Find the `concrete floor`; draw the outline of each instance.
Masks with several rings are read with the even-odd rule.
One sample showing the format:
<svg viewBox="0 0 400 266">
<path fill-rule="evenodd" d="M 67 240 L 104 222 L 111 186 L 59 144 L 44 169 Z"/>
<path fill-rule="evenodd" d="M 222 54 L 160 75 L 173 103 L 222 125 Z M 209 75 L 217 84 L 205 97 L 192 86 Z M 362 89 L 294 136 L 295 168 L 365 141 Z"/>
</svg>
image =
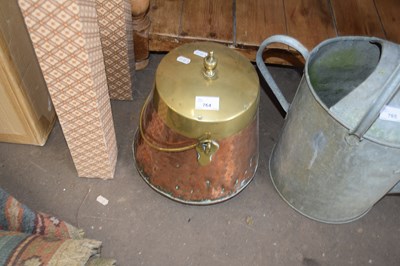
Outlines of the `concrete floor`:
<svg viewBox="0 0 400 266">
<path fill-rule="evenodd" d="M 141 178 L 135 168 L 132 157 L 131 145 L 138 122 L 139 110 L 153 83 L 154 74 L 162 55 L 156 54 L 151 56 L 151 62 L 148 68 L 136 74 L 135 100 L 131 102 L 112 102 L 113 112 L 119 152 L 116 172 L 114 180 L 86 179 L 78 177 L 58 122 L 44 147 L 0 143 L 0 186 L 31 208 L 53 214 L 85 230 L 87 237 L 103 241 L 102 256 L 116 258 L 119 265 L 346 265 L 400 265 L 400 197 L 394 196 L 385 197 L 364 217 L 352 223 L 340 225 L 323 224 L 308 219 L 291 209 L 279 196 L 273 187 L 269 177 L 268 162 L 272 147 L 277 140 L 283 123 L 283 117 L 271 100 L 268 87 L 263 84 L 260 108 L 260 158 L 258 171 L 254 179 L 246 189 L 235 197 L 225 202 L 210 206 L 188 206 L 170 200 L 152 190 Z M 300 77 L 300 72 L 287 68 L 272 68 L 279 84 L 291 94 L 296 90 Z M 107 206 L 100 205 L 96 199 L 100 194 L 110 200 Z"/>
</svg>

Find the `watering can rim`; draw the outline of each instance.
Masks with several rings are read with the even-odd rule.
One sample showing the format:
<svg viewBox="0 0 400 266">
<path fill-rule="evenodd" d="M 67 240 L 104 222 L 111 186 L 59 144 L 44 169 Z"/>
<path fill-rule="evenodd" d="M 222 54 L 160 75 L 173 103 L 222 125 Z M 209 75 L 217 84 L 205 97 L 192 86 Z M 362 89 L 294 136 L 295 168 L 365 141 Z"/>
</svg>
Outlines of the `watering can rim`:
<svg viewBox="0 0 400 266">
<path fill-rule="evenodd" d="M 309 89 L 314 98 L 317 102 L 328 114 L 331 117 L 341 125 L 350 131 L 353 129 L 342 120 L 338 117 L 322 102 L 320 98 L 317 94 L 311 82 L 309 73 L 309 69 L 310 63 L 315 55 L 318 53 L 321 48 L 332 43 L 344 41 L 367 41 L 371 43 L 379 44 L 381 52 L 379 60 L 373 72 L 362 82 L 366 82 L 378 69 L 378 66 L 383 63 L 381 60 L 384 51 L 390 44 L 398 46 L 398 44 L 376 37 L 357 36 L 340 36 L 325 40 L 320 43 L 315 47 L 311 50 L 305 62 L 304 69 L 304 77 L 306 80 Z M 362 138 L 378 144 L 394 148 L 400 148 L 400 144 L 388 143 L 380 140 L 371 136 L 364 135 Z M 373 124 L 376 119 L 371 123 Z"/>
<path fill-rule="evenodd" d="M 260 45 L 256 57 L 256 63 L 259 69 L 260 73 L 266 81 L 278 101 L 285 112 L 289 112 L 291 104 L 288 102 L 266 66 L 262 56 L 264 50 L 269 44 L 276 43 L 281 43 L 293 48 L 299 52 L 305 59 L 305 68 L 302 79 L 299 86 L 304 82 L 313 97 L 326 113 L 341 125 L 348 130 L 348 136 L 351 143 L 356 144 L 363 139 L 366 139 L 377 144 L 389 147 L 400 148 L 400 140 L 396 137 L 394 142 L 390 139 L 383 138 L 381 141 L 375 129 L 380 129 L 383 124 L 378 118 L 382 109 L 394 99 L 398 96 L 400 89 L 400 59 L 400 53 L 398 44 L 377 37 L 365 36 L 343 36 L 331 38 L 324 41 L 318 45 L 310 52 L 299 41 L 292 37 L 285 35 L 273 35 L 265 39 Z M 382 84 L 381 89 L 376 91 L 373 101 L 369 103 L 368 108 L 359 114 L 358 121 L 353 121 L 351 126 L 348 120 L 341 119 L 332 109 L 327 107 L 316 93 L 310 81 L 309 71 L 310 57 L 312 60 L 314 56 L 322 47 L 332 43 L 342 42 L 345 41 L 362 41 L 372 43 L 379 45 L 380 51 L 379 59 L 373 71 L 359 86 L 373 80 L 379 74 L 378 69 L 387 70 L 387 75 L 380 79 Z M 388 60 L 392 54 L 391 50 L 396 51 L 393 55 L 393 60 L 389 60 L 395 68 L 386 68 L 383 59 Z M 399 136 L 397 126 L 395 130 L 391 130 L 391 135 Z M 397 104 L 399 99 L 395 99 Z M 384 127 L 388 128 L 386 123 Z M 386 134 L 382 132 L 378 134 Z"/>
</svg>

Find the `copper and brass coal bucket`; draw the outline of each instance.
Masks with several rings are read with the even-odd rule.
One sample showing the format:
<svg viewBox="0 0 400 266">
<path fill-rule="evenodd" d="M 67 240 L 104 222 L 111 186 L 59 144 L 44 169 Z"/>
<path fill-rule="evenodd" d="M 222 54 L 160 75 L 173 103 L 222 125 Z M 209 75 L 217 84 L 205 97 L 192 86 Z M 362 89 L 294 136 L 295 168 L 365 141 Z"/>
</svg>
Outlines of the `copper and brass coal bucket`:
<svg viewBox="0 0 400 266">
<path fill-rule="evenodd" d="M 222 45 L 203 42 L 184 45 L 171 51 L 162 60 L 156 72 L 154 88 L 143 106 L 133 147 L 136 166 L 143 179 L 156 191 L 172 199 L 183 203 L 203 205 L 224 201 L 234 196 L 246 187 L 254 176 L 258 163 L 258 122 L 259 80 L 253 65 L 242 55 Z"/>
</svg>

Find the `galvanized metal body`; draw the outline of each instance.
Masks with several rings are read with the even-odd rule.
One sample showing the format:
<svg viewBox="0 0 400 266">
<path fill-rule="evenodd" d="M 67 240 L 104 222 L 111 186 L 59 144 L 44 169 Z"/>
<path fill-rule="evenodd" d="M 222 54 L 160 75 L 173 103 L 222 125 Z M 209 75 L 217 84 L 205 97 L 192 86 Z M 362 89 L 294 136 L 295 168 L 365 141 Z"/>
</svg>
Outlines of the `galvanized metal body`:
<svg viewBox="0 0 400 266">
<path fill-rule="evenodd" d="M 396 45 L 377 38 L 353 37 L 345 37 L 328 40 L 322 43 L 309 54 L 305 52 L 306 61 L 305 72 L 293 102 L 288 107 L 283 130 L 270 158 L 270 174 L 274 185 L 284 200 L 297 211 L 308 217 L 318 221 L 329 223 L 343 223 L 352 221 L 364 215 L 376 202 L 390 191 L 400 181 L 400 123 L 378 118 L 385 106 L 400 108 L 400 96 L 398 92 L 400 84 L 400 48 Z M 267 39 L 259 51 L 260 56 L 266 45 L 283 40 L 287 43 L 293 39 L 286 36 L 275 36 L 271 39 Z M 257 57 L 257 62 L 267 80 L 271 78 L 268 74 L 263 62 Z M 292 42 L 291 46 L 300 50 L 305 47 L 300 47 Z M 269 84 L 275 90 L 279 90 L 276 86 Z M 281 97 L 280 102 L 287 101 Z"/>
<path fill-rule="evenodd" d="M 254 176 L 258 165 L 258 120 L 259 80 L 253 65 L 242 55 L 222 45 L 204 42 L 187 44 L 173 50 L 163 58 L 157 70 L 154 89 L 144 104 L 140 118 L 139 129 L 136 134 L 133 146 L 136 167 L 143 178 L 153 189 L 167 197 L 179 202 L 197 205 L 204 205 L 216 203 L 226 200 L 236 195 L 248 185 Z M 213 100 L 204 107 L 199 105 L 198 97 Z M 205 51 L 210 53 L 203 59 L 197 55 L 204 55 Z"/>
</svg>

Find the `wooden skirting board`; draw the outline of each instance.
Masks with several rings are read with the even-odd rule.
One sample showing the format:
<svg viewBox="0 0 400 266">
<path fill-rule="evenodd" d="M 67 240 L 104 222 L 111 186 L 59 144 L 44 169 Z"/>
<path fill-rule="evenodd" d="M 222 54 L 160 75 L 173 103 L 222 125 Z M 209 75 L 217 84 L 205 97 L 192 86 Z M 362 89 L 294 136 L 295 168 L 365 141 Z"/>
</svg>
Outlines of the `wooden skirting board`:
<svg viewBox="0 0 400 266">
<path fill-rule="evenodd" d="M 149 37 L 149 51 L 165 52 L 185 43 L 196 41 L 212 41 L 222 43 L 240 51 L 254 62 L 257 48 L 263 40 L 271 35 L 280 34 L 288 35 L 297 39 L 310 50 L 324 40 L 338 36 L 353 35 L 374 36 L 400 43 L 400 17 L 400 0 L 394 0 L 254 0 L 167 0 L 150 0 L 149 14 L 151 21 Z M 272 50 L 267 53 L 266 61 L 272 63 L 296 65 L 303 60 L 295 51 L 284 45 L 274 45 Z"/>
</svg>

